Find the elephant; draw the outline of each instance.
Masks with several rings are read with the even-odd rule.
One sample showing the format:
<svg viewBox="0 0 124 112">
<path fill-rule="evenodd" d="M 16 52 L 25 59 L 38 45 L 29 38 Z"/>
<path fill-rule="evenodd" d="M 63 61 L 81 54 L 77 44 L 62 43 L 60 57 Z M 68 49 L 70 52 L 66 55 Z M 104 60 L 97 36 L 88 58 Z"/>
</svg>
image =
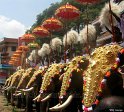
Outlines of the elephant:
<svg viewBox="0 0 124 112">
<path fill-rule="evenodd" d="M 118 91 L 116 90 L 122 91 L 124 91 L 116 88 L 120 87 L 121 89 L 122 85 L 122 77 L 120 77 L 118 72 L 116 72 L 117 67 L 119 66 L 118 63 L 118 58 L 117 56 L 119 52 L 122 48 L 121 46 L 115 43 L 113 43 L 111 44 L 105 45 L 101 47 L 95 49 L 92 53 L 90 57 L 91 59 L 90 63 L 91 63 L 88 67 L 86 71 L 84 72 L 85 76 L 86 84 L 84 86 L 84 90 L 83 105 L 82 107 L 84 111 L 91 111 L 96 107 L 99 102 L 99 100 L 105 97 L 113 95 L 119 95 L 118 92 Z M 117 92 L 114 93 L 113 90 Z M 114 82 L 117 81 L 117 83 Z M 116 61 L 117 59 L 117 63 Z M 110 74 L 111 72 L 111 76 Z"/>
<path fill-rule="evenodd" d="M 49 108 L 50 107 L 58 103 L 58 92 L 60 91 L 61 85 L 61 80 L 59 79 L 63 73 L 64 71 L 64 67 L 65 69 L 66 64 L 54 64 L 50 65 L 48 69 L 44 75 L 40 90 L 40 94 L 33 100 L 37 101 L 35 100 L 40 101 L 41 101 L 44 106 L 44 103 L 48 103 L 49 104 Z M 46 112 L 50 111 L 48 110 L 46 110 Z M 48 106 L 45 108 L 48 109 Z"/>
<path fill-rule="evenodd" d="M 82 94 L 83 90 L 83 86 L 82 87 L 78 85 L 83 85 L 83 81 L 82 75 L 84 70 L 87 68 L 89 61 L 88 59 L 82 56 L 75 56 L 77 57 L 73 58 L 71 62 L 70 61 L 68 65 L 65 69 L 65 71 L 63 77 L 62 84 L 59 97 L 60 101 L 59 104 L 54 107 L 50 108 L 50 111 L 59 111 L 61 110 L 63 112 L 77 112 L 78 110 L 82 110 L 81 108 Z"/>
<path fill-rule="evenodd" d="M 61 87 L 60 96 L 62 102 L 59 104 L 49 109 L 52 111 L 58 111 L 62 110 L 64 112 L 64 109 L 65 111 L 67 106 L 70 106 L 72 109 L 75 105 L 75 108 L 78 108 L 75 102 L 73 106 L 71 104 L 71 100 L 73 103 L 74 92 L 76 92 L 72 90 L 77 90 L 75 89 L 80 88 L 80 91 L 77 92 L 83 95 L 81 95 L 83 106 L 82 104 L 82 108 L 84 111 L 88 111 L 94 109 L 94 102 L 96 103 L 98 99 L 96 101 L 97 96 L 101 90 L 101 85 L 100 87 L 101 82 L 104 77 L 105 73 L 114 65 L 115 61 L 116 58 L 118 53 L 122 48 L 120 45 L 116 44 L 109 44 L 111 45 L 106 45 L 101 47 L 95 48 L 95 50 L 89 55 L 91 56 L 86 56 L 86 59 L 90 61 L 89 62 L 87 66 L 85 66 L 85 70 L 83 65 L 82 69 L 84 70 L 80 78 L 83 80 L 79 80 L 75 75 L 75 78 L 73 78 L 73 74 L 75 73 L 71 73 L 71 75 L 64 76 L 69 78 L 67 79 L 63 77 L 63 82 Z M 63 99 L 69 95 L 67 94 L 71 94 L 65 102 L 63 104 Z M 77 87 L 72 84 L 74 80 L 77 85 Z M 66 74 L 70 74 L 70 73 L 66 72 L 71 70 L 67 69 L 68 70 L 64 73 Z M 69 80 L 71 80 L 71 82 L 72 83 L 68 84 Z M 73 109 L 71 112 L 75 111 L 74 112 L 78 111 Z M 107 90 L 105 89 L 104 91 L 106 92 Z M 111 93 L 108 95 L 112 95 Z M 77 67 L 76 70 L 78 70 Z M 113 80 L 113 78 L 110 79 Z M 109 79 L 108 82 L 110 82 Z M 84 65 L 86 65 L 85 63 Z M 65 80 L 67 81 L 64 81 Z"/>
<path fill-rule="evenodd" d="M 13 94 L 12 93 L 14 88 L 11 86 L 16 85 L 14 83 L 18 82 L 14 79 L 17 79 L 15 77 L 18 75 L 20 75 L 22 70 L 18 70 L 20 71 L 17 71 L 7 79 L 7 81 L 4 87 L 5 96 L 7 97 L 8 102 L 14 103 L 13 102 L 13 96 L 12 98 Z"/>
<path fill-rule="evenodd" d="M 20 109 L 21 107 L 24 108 L 26 104 L 26 97 L 22 90 L 23 89 L 24 89 L 32 76 L 35 70 L 36 69 L 30 68 L 28 68 L 23 74 L 18 84 L 15 92 L 15 96 L 17 99 L 17 103 L 19 106 Z M 20 106 L 20 104 L 21 104 L 21 105 Z"/>
<path fill-rule="evenodd" d="M 27 96 L 26 103 L 26 108 L 27 106 L 26 110 L 27 112 L 31 112 L 33 108 L 32 106 L 33 102 L 33 98 L 37 95 L 39 94 L 40 86 L 42 82 L 42 78 L 45 73 L 47 70 L 47 66 L 45 66 L 40 69 L 34 72 L 33 76 L 31 78 L 26 87 L 26 89 L 21 90 L 26 93 L 26 98 Z M 40 103 L 38 102 L 36 102 L 36 108 L 37 112 L 40 112 Z"/>
<path fill-rule="evenodd" d="M 21 78 L 17 87 L 17 90 L 24 89 L 29 81 L 31 77 L 32 77 L 35 70 L 36 69 L 30 68 L 28 68 L 25 72 Z"/>
<path fill-rule="evenodd" d="M 19 82 L 21 78 L 23 73 L 24 73 L 24 69 L 20 69 L 22 70 L 18 70 L 16 73 L 16 75 L 15 73 L 12 79 L 11 84 L 10 83 L 9 89 L 11 93 L 11 101 L 12 105 L 16 105 L 14 103 L 15 96 L 13 95 Z"/>
<path fill-rule="evenodd" d="M 6 81 L 4 87 L 4 94 L 7 99 L 7 100 L 9 103 L 11 98 L 10 91 L 8 91 L 8 87 L 10 86 L 12 79 L 13 75 L 11 75 Z"/>
</svg>

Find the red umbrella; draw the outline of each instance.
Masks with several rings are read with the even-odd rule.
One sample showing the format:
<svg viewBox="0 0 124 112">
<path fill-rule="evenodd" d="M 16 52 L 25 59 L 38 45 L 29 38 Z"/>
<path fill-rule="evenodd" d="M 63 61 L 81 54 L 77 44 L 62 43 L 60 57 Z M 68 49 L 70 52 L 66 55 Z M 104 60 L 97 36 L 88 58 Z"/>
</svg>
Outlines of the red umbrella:
<svg viewBox="0 0 124 112">
<path fill-rule="evenodd" d="M 16 53 L 12 55 L 15 57 L 21 57 L 21 55 L 20 54 L 16 54 Z"/>
<path fill-rule="evenodd" d="M 55 11 L 55 16 L 58 17 L 58 18 L 63 20 L 66 21 L 72 20 L 78 18 L 80 16 L 80 12 L 79 9 L 78 9 L 74 6 L 73 6 L 68 3 L 67 4 L 60 7 Z"/>
<path fill-rule="evenodd" d="M 35 36 L 40 37 L 46 37 L 50 35 L 50 33 L 47 29 L 42 26 L 38 26 L 40 27 L 36 27 L 32 32 Z"/>
<path fill-rule="evenodd" d="M 67 4 L 60 7 L 55 11 L 55 16 L 64 21 L 65 22 L 76 19 L 77 18 L 80 16 L 80 12 L 79 9 L 78 9 L 74 6 L 73 6 L 68 3 Z M 64 56 L 65 54 L 64 58 L 65 62 L 66 62 L 66 49 L 67 37 L 67 33 L 66 35 L 66 39 L 65 43 L 66 41 L 65 46 L 65 51 Z M 66 23 L 65 25 L 65 29 L 68 29 Z"/>
<path fill-rule="evenodd" d="M 96 3 L 100 1 L 98 0 L 75 0 L 78 2 L 82 4 L 87 3 Z"/>
<path fill-rule="evenodd" d="M 22 45 L 23 46 L 19 46 L 18 49 L 18 50 L 27 51 L 30 49 L 26 46 Z"/>
<path fill-rule="evenodd" d="M 29 34 L 24 34 L 21 38 L 20 40 L 24 42 L 31 42 L 35 40 L 35 36 L 31 34 L 27 33 Z"/>
<path fill-rule="evenodd" d="M 16 50 L 16 52 L 14 53 L 18 54 L 22 54 L 23 53 L 22 50 Z"/>
<path fill-rule="evenodd" d="M 47 29 L 50 31 L 56 31 L 60 30 L 63 26 L 61 22 L 57 19 L 53 17 L 51 18 L 50 18 L 44 21 L 42 25 Z"/>
</svg>

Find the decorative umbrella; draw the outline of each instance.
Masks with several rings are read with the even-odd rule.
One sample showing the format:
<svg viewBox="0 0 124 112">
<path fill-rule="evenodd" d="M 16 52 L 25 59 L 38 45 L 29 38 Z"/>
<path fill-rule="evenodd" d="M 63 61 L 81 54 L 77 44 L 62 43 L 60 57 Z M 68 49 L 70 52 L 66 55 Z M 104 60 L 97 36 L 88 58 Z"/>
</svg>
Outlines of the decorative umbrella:
<svg viewBox="0 0 124 112">
<path fill-rule="evenodd" d="M 56 31 L 60 30 L 63 26 L 61 22 L 57 19 L 53 17 L 51 18 L 50 18 L 44 21 L 42 25 L 43 26 L 50 31 Z"/>
<path fill-rule="evenodd" d="M 16 54 L 16 53 L 12 55 L 15 57 L 20 57 L 21 55 L 20 54 Z"/>
<path fill-rule="evenodd" d="M 62 20 L 64 23 L 65 21 L 65 30 L 69 29 L 67 28 L 68 26 L 67 27 L 67 22 L 75 19 L 79 17 L 80 16 L 80 12 L 79 9 L 78 9 L 74 6 L 73 6 L 68 3 L 67 4 L 60 7 L 55 11 L 55 16 Z M 66 34 L 65 46 L 64 59 L 66 63 L 66 54 L 67 40 L 67 32 Z"/>
<path fill-rule="evenodd" d="M 26 53 L 29 49 L 28 46 L 22 45 L 23 46 L 19 46 L 18 49 L 18 50 L 22 50 L 23 54 L 22 52 L 21 60 L 21 64 L 22 68 L 25 68 L 25 64 L 26 60 L 25 62 L 26 57 Z"/>
<path fill-rule="evenodd" d="M 75 0 L 78 2 L 82 4 L 88 3 L 89 4 L 96 3 L 100 0 Z"/>
<path fill-rule="evenodd" d="M 68 21 L 78 18 L 80 16 L 80 12 L 79 9 L 78 9 L 74 6 L 73 6 L 68 3 L 67 4 L 60 7 L 55 11 L 55 16 L 62 20 L 67 21 Z"/>
<path fill-rule="evenodd" d="M 19 46 L 18 49 L 18 50 L 27 51 L 29 50 L 28 46 L 22 45 L 23 46 Z"/>
<path fill-rule="evenodd" d="M 40 27 L 36 27 L 32 32 L 36 37 L 46 37 L 50 35 L 50 33 L 47 29 L 42 26 L 38 26 Z"/>
<path fill-rule="evenodd" d="M 14 65 L 14 62 L 10 62 L 7 64 Z"/>
<path fill-rule="evenodd" d="M 30 42 L 34 41 L 35 40 L 35 36 L 31 34 L 27 33 L 29 34 L 24 34 L 21 38 L 20 40 L 27 43 Z"/>
<path fill-rule="evenodd" d="M 18 54 L 22 54 L 23 53 L 22 50 L 16 50 L 16 52 L 14 53 Z"/>
<path fill-rule="evenodd" d="M 31 48 L 35 49 L 39 47 L 38 43 L 32 42 L 34 43 L 30 43 L 27 45 L 30 49 Z"/>
<path fill-rule="evenodd" d="M 55 32 L 53 31 L 58 31 L 63 28 L 63 24 L 61 23 L 62 22 L 57 19 L 53 17 L 52 17 L 47 19 L 42 23 L 42 27 L 43 26 L 51 32 L 49 33 Z M 50 56 L 54 56 L 51 54 L 52 52 L 52 50 L 50 46 L 51 52 L 50 54 L 49 54 L 49 65 L 51 61 L 50 60 L 51 59 Z M 51 39 L 52 38 L 52 34 L 50 34 Z"/>
</svg>

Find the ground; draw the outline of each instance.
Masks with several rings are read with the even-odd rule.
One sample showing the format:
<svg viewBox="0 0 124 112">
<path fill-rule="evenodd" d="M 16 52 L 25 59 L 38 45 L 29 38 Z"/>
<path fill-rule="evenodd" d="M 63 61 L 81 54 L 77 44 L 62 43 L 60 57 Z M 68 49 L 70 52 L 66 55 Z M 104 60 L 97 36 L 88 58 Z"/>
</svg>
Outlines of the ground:
<svg viewBox="0 0 124 112">
<path fill-rule="evenodd" d="M 7 101 L 3 95 L 4 94 L 0 93 L 0 112 L 13 112 L 13 107 L 12 109 L 11 105 L 8 105 Z"/>
<path fill-rule="evenodd" d="M 13 107 L 9 104 L 8 103 L 6 99 L 3 94 L 4 93 L 0 93 L 0 112 L 24 112 L 24 109 L 18 109 L 14 107 Z"/>
</svg>

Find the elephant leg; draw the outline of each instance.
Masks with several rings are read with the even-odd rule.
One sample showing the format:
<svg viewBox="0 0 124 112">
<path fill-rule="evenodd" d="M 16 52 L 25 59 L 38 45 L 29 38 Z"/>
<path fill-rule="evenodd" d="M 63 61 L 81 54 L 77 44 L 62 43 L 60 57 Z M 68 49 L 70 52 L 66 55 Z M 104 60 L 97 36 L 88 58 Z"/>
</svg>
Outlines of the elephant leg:
<svg viewBox="0 0 124 112">
<path fill-rule="evenodd" d="M 42 103 L 41 101 L 40 106 L 40 112 L 49 112 L 47 111 L 48 105 L 48 103 L 46 102 Z"/>
<path fill-rule="evenodd" d="M 4 95 L 7 99 L 7 90 L 4 90 Z"/>
<path fill-rule="evenodd" d="M 7 99 L 10 104 L 11 101 L 11 94 L 9 90 L 8 92 Z"/>
<path fill-rule="evenodd" d="M 14 101 L 13 90 L 11 93 L 11 105 L 14 106 Z"/>
<path fill-rule="evenodd" d="M 21 108 L 22 100 L 21 101 L 21 96 L 18 96 L 17 99 L 17 108 Z"/>
<path fill-rule="evenodd" d="M 26 96 L 24 95 L 21 96 L 22 104 L 22 108 L 25 108 L 26 106 Z"/>
<path fill-rule="evenodd" d="M 36 112 L 40 112 L 40 102 L 36 102 Z"/>
<path fill-rule="evenodd" d="M 32 102 L 33 98 L 29 95 L 26 95 L 26 111 L 24 112 L 33 112 L 33 105 L 32 107 L 33 101 Z"/>
</svg>

